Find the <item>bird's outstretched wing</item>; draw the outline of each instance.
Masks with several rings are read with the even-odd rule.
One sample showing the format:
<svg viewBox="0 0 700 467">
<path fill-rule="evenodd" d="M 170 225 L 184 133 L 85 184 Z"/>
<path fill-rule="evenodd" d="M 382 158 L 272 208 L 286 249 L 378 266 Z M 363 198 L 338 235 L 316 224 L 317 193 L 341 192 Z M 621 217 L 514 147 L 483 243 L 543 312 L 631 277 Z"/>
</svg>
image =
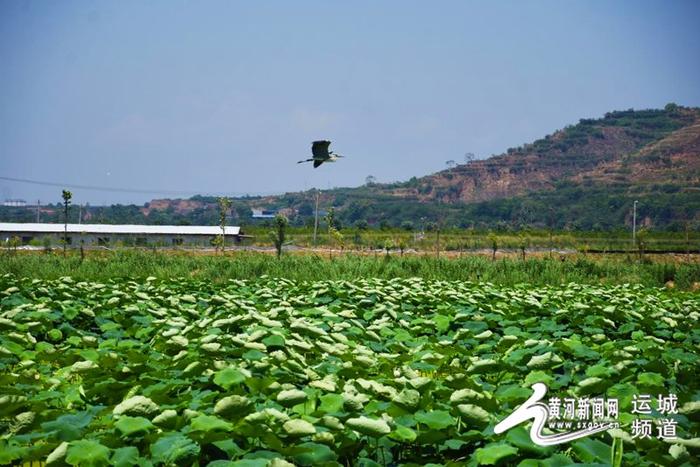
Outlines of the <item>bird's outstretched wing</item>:
<svg viewBox="0 0 700 467">
<path fill-rule="evenodd" d="M 325 140 L 315 141 L 312 144 L 312 152 L 314 159 L 329 159 L 329 146 L 332 142 Z"/>
<path fill-rule="evenodd" d="M 324 161 L 323 160 L 315 159 L 314 162 L 313 167 L 316 168 L 320 166 Z"/>
</svg>

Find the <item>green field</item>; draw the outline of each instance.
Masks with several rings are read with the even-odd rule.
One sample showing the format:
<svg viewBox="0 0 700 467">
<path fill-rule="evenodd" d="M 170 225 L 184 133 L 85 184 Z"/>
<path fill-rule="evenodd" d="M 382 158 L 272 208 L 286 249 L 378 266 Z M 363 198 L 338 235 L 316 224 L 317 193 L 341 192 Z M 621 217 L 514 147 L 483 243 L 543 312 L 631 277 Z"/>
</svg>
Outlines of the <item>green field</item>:
<svg viewBox="0 0 700 467">
<path fill-rule="evenodd" d="M 396 252 L 414 250 L 427 253 L 435 253 L 438 249 L 443 252 L 492 251 L 495 245 L 497 252 L 526 250 L 555 251 L 561 250 L 579 252 L 595 251 L 599 252 L 624 251 L 638 256 L 639 251 L 651 253 L 655 251 L 674 251 L 679 253 L 700 252 L 700 231 L 695 226 L 687 231 L 651 230 L 640 227 L 634 243 L 631 231 L 622 229 L 611 231 L 551 230 L 533 228 L 493 230 L 447 227 L 443 227 L 438 234 L 434 224 L 412 225 L 409 229 L 396 227 L 378 228 L 359 228 L 355 226 L 345 226 L 338 229 L 339 237 L 331 238 L 326 221 L 320 221 L 315 240 L 313 227 L 289 225 L 286 230 L 288 245 L 304 248 L 314 247 L 343 249 L 356 251 L 385 250 Z M 242 225 L 242 230 L 250 237 L 243 241 L 242 246 L 253 246 L 272 247 L 273 243 L 270 237 L 273 222 L 268 220 Z M 32 246 L 44 248 L 61 248 L 61 242 L 54 239 L 38 237 L 28 242 Z M 133 247 L 138 246 L 134 238 L 112 243 L 111 248 Z M 172 241 L 149 241 L 148 246 L 159 247 L 172 247 Z M 214 246 L 203 241 L 199 248 Z M 10 246 L 14 244 L 11 238 L 4 246 Z M 233 239 L 227 239 L 229 245 L 234 246 Z M 21 244 L 21 239 L 15 238 L 15 244 Z"/>
<path fill-rule="evenodd" d="M 184 277 L 207 280 L 218 283 L 233 279 L 255 279 L 264 275 L 295 280 L 353 280 L 365 278 L 404 278 L 417 277 L 440 280 L 491 282 L 498 285 L 514 285 L 522 283 L 548 285 L 569 283 L 614 285 L 628 283 L 661 288 L 671 281 L 676 289 L 691 289 L 700 285 L 700 264 L 695 256 L 689 262 L 684 255 L 678 258 L 662 256 L 640 260 L 637 255 L 551 255 L 528 255 L 524 262 L 518 254 L 492 260 L 490 255 L 468 255 L 436 258 L 432 255 L 424 256 L 377 253 L 369 255 L 333 252 L 330 260 L 327 250 L 312 254 L 285 254 L 278 260 L 274 255 L 255 252 L 228 252 L 224 255 L 198 254 L 188 252 L 128 250 L 116 250 L 111 252 L 89 251 L 83 261 L 77 251 L 70 251 L 66 259 L 57 251 L 48 254 L 7 251 L 0 255 L 0 271 L 12 273 L 19 277 L 46 279 L 70 276 L 78 280 L 108 281 L 115 278 L 128 278 L 142 280 L 150 276 L 161 278 Z"/>
<path fill-rule="evenodd" d="M 700 460 L 700 392 L 698 355 L 700 296 L 696 293 L 629 285 L 509 285 L 418 278 L 297 281 L 279 278 L 201 280 L 196 278 L 87 280 L 75 278 L 38 279 L 7 274 L 0 277 L 0 364 L 2 372 L 0 463 L 48 459 L 55 465 L 202 465 L 221 466 L 314 465 L 569 465 L 573 463 L 631 465 L 694 465 Z M 492 427 L 531 395 L 530 384 L 540 381 L 549 385 L 552 395 L 618 398 L 620 429 L 587 437 L 562 446 L 546 448 L 535 447 L 522 426 L 496 436 Z M 678 395 L 677 435 L 680 441 L 645 440 L 630 438 L 631 402 L 636 395 L 661 393 Z"/>
<path fill-rule="evenodd" d="M 362 229 L 355 227 L 347 227 L 340 230 L 342 237 L 342 246 L 348 249 L 383 249 L 388 248 L 398 251 L 400 246 L 406 249 L 434 252 L 439 244 L 440 249 L 449 251 L 492 250 L 494 240 L 498 249 L 518 250 L 524 246 L 529 249 L 582 251 L 591 250 L 628 250 L 633 253 L 637 252 L 639 244 L 632 241 L 631 230 L 601 231 L 575 231 L 536 229 L 489 231 L 473 229 L 443 228 L 439 236 L 434 227 L 430 230 L 389 228 L 385 229 L 374 228 Z M 677 232 L 640 229 L 640 238 L 644 249 L 649 251 L 660 250 L 676 250 L 680 252 L 700 250 L 700 233 L 697 229 Z M 333 241 L 328 234 L 326 225 L 321 223 L 314 244 L 313 229 L 308 227 L 288 227 L 290 244 L 307 247 L 315 245 L 340 247 L 337 241 Z M 261 245 L 271 245 L 268 232 L 271 226 L 259 225 L 249 225 L 244 227 L 244 231 L 253 237 L 251 243 Z"/>
</svg>

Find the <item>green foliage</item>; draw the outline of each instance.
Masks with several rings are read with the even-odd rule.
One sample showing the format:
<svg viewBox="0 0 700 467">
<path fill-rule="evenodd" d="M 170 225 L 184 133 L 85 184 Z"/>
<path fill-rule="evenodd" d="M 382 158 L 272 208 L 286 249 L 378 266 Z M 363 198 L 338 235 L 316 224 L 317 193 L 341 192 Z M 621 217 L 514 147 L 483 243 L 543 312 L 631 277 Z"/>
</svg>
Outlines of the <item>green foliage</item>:
<svg viewBox="0 0 700 467">
<path fill-rule="evenodd" d="M 345 244 L 344 239 L 344 235 L 338 230 L 334 228 L 331 228 L 330 232 L 332 239 L 333 243 L 341 248 L 341 250 L 344 249 Z"/>
<path fill-rule="evenodd" d="M 469 255 L 444 261 L 429 257 L 409 255 L 395 256 L 379 261 L 374 258 L 355 254 L 344 254 L 332 261 L 325 261 L 317 255 L 284 255 L 278 260 L 269 254 L 252 252 L 237 252 L 233 261 L 226 257 L 191 254 L 166 254 L 138 251 L 114 251 L 109 253 L 90 252 L 81 263 L 78 256 L 65 258 L 52 254 L 0 255 L 0 270 L 25 277 L 41 279 L 54 279 L 69 275 L 80 281 L 107 281 L 117 278 L 145 280 L 149 277 L 167 278 L 176 277 L 191 277 L 218 283 L 266 275 L 280 278 L 311 281 L 324 279 L 351 280 L 372 277 L 376 278 L 415 277 L 440 280 L 485 281 L 503 285 L 512 285 L 525 282 L 541 285 L 572 282 L 587 284 L 618 284 L 632 282 L 654 287 L 663 287 L 667 281 L 673 280 L 678 289 L 687 289 L 700 280 L 700 266 L 696 263 L 680 263 L 648 261 L 640 262 L 633 258 L 614 256 L 598 259 L 575 254 L 542 259 L 530 257 L 525 262 L 506 258 L 492 262 L 487 256 Z M 373 248 L 384 249 L 386 239 L 393 239 L 394 234 L 382 238 Z M 491 248 L 485 240 L 478 248 Z M 631 238 L 627 237 L 624 244 L 629 246 Z M 499 243 L 507 239 L 497 236 Z"/>
<path fill-rule="evenodd" d="M 482 448 L 477 449 L 476 454 L 476 459 L 479 465 L 495 465 L 504 458 L 510 457 L 517 453 L 518 449 L 505 443 L 492 443 Z"/>
<path fill-rule="evenodd" d="M 496 286 L 490 283 L 411 278 L 299 281 L 286 279 L 230 280 L 219 284 L 191 278 L 93 281 L 81 281 L 65 276 L 47 281 L 5 275 L 0 276 L 0 363 L 5 393 L 0 401 L 5 430 L 0 446 L 0 460 L 6 463 L 47 458 L 72 465 L 288 465 L 380 464 L 569 465 L 573 463 L 652 466 L 697 463 L 698 400 L 697 317 L 700 301 L 698 294 L 631 285 Z M 623 448 L 620 440 L 604 432 L 566 445 L 543 448 L 531 444 L 524 426 L 496 436 L 492 426 L 531 395 L 530 383 L 545 380 L 553 395 L 599 395 L 620 400 L 620 421 L 630 421 L 634 394 L 675 393 L 679 399 L 678 445 L 674 448 L 655 438 Z"/>
<path fill-rule="evenodd" d="M 116 421 L 114 425 L 117 430 L 124 436 L 131 436 L 139 434 L 144 434 L 156 427 L 147 419 L 143 417 L 131 417 L 125 416 Z"/>
<path fill-rule="evenodd" d="M 16 253 L 17 248 L 21 246 L 22 242 L 21 240 L 22 239 L 17 236 L 13 236 L 3 242 L 4 244 L 3 246 L 8 249 L 7 251 L 9 252 Z"/>
<path fill-rule="evenodd" d="M 640 254 L 643 254 L 647 247 L 648 241 L 648 230 L 644 228 L 640 228 L 642 229 L 637 230 L 635 238 L 637 248 Z"/>
<path fill-rule="evenodd" d="M 109 466 L 110 449 L 96 441 L 88 440 L 72 441 L 68 446 L 66 458 L 66 462 L 71 465 L 77 466 L 96 467 Z"/>
<path fill-rule="evenodd" d="M 179 433 L 167 433 L 158 438 L 150 447 L 150 453 L 152 461 L 156 464 L 161 463 L 167 465 L 182 465 L 188 461 L 190 462 L 196 458 L 199 454 L 201 449 L 198 443 L 195 442 L 183 434 Z"/>
<path fill-rule="evenodd" d="M 64 204 L 65 205 L 69 205 L 70 202 L 72 198 L 72 194 L 70 191 L 66 190 L 62 190 L 62 197 Z"/>
<path fill-rule="evenodd" d="M 411 221 L 410 221 L 406 220 L 408 221 L 403 221 L 401 224 L 401 229 L 408 231 L 412 231 L 414 228 L 414 223 Z"/>
<path fill-rule="evenodd" d="M 360 230 L 367 230 L 369 227 L 368 221 L 364 219 L 360 219 L 355 222 L 355 224 L 356 228 Z"/>
<path fill-rule="evenodd" d="M 326 222 L 328 229 L 329 233 L 332 229 L 337 229 L 336 218 L 336 212 L 335 210 L 332 206 L 328 211 L 324 219 Z"/>
</svg>

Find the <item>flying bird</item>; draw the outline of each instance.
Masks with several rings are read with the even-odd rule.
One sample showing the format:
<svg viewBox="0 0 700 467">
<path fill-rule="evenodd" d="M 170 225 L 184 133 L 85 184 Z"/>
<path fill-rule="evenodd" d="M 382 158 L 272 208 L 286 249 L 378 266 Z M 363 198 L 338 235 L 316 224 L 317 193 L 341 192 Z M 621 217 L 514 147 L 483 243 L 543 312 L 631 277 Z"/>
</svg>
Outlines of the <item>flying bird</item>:
<svg viewBox="0 0 700 467">
<path fill-rule="evenodd" d="M 336 154 L 328 149 L 332 141 L 322 140 L 320 141 L 314 141 L 312 144 L 312 150 L 313 158 L 300 161 L 297 163 L 313 162 L 313 167 L 315 168 L 319 167 L 322 163 L 327 162 L 334 162 L 343 156 Z"/>
</svg>

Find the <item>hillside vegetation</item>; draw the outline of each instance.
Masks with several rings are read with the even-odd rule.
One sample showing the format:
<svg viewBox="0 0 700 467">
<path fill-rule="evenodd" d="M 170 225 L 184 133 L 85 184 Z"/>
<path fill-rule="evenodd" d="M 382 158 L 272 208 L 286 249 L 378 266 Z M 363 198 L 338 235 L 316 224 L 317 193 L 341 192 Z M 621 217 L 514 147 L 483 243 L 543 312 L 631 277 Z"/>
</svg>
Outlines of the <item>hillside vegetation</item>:
<svg viewBox="0 0 700 467">
<path fill-rule="evenodd" d="M 80 281 L 70 277 L 38 281 L 6 274 L 0 275 L 0 365 L 5 385 L 2 406 L 4 432 L 0 444 L 0 464 L 40 463 L 79 466 L 326 466 L 635 465 L 698 465 L 698 314 L 700 295 L 631 285 L 609 286 L 577 284 L 501 287 L 490 284 L 412 278 L 305 281 L 266 277 L 215 284 L 190 278 L 130 280 Z M 561 418 L 577 423 L 612 421 L 619 428 L 551 448 L 533 445 L 524 426 L 496 435 L 493 427 L 531 396 L 533 383 L 547 384 L 553 397 L 616 401 L 614 413 L 568 416 L 564 410 Z M 662 393 L 677 396 L 677 415 L 657 410 L 642 419 L 637 412 L 637 395 Z M 632 436 L 630 426 L 643 419 L 656 426 L 674 421 L 674 437 Z"/>
</svg>

